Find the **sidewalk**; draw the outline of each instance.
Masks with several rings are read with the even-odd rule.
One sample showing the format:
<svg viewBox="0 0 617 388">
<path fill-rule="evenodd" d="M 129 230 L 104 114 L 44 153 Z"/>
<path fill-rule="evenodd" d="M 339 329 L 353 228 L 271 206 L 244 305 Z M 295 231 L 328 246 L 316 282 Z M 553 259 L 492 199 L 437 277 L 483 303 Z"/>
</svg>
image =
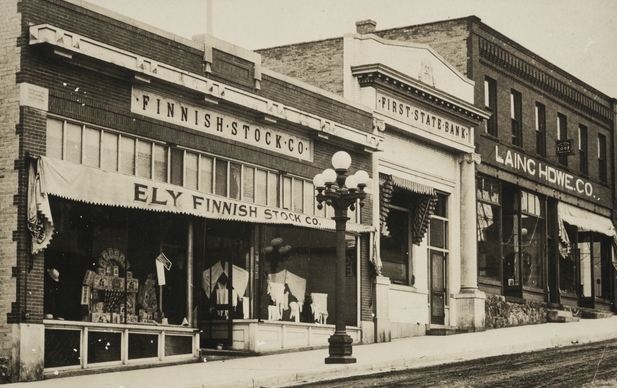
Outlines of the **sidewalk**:
<svg viewBox="0 0 617 388">
<path fill-rule="evenodd" d="M 353 346 L 353 355 L 357 360 L 356 364 L 326 365 L 323 359 L 329 355 L 327 349 L 277 354 L 146 369 L 51 379 L 39 382 L 8 384 L 7 387 L 55 388 L 74 387 L 145 388 L 168 387 L 180 388 L 199 387 L 217 388 L 221 387 L 277 387 L 364 374 L 368 374 L 396 369 L 405 369 L 491 356 L 516 353 L 600 341 L 617 338 L 617 317 L 602 319 L 586 319 L 570 323 L 552 323 L 491 330 L 485 332 L 444 336 L 426 336 L 397 340 L 387 343 L 357 345 Z"/>
</svg>

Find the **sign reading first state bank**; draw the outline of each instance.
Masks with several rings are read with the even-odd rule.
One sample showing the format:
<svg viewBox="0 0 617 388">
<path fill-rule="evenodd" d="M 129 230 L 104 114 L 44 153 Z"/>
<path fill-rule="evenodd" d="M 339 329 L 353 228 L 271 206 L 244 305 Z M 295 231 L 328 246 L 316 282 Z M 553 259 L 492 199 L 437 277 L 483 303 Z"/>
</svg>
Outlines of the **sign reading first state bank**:
<svg viewBox="0 0 617 388">
<path fill-rule="evenodd" d="M 313 141 L 309 138 L 291 134 L 251 122 L 247 122 L 231 116 L 211 111 L 200 106 L 183 102 L 138 88 L 133 86 L 131 108 L 131 112 L 200 131 L 226 139 L 235 141 L 306 161 L 313 161 Z"/>
<path fill-rule="evenodd" d="M 460 143 L 468 145 L 472 143 L 471 131 L 469 127 L 455 123 L 443 117 L 401 101 L 397 99 L 381 93 L 377 91 L 376 98 L 376 110 L 387 114 L 405 123 L 409 124 L 427 131 L 456 141 Z"/>
</svg>

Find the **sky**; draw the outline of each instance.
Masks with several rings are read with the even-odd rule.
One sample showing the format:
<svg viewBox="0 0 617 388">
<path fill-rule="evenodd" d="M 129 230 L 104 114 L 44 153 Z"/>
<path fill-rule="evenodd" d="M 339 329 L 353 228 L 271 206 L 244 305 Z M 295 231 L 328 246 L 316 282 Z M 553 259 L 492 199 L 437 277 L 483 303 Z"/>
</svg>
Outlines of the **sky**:
<svg viewBox="0 0 617 388">
<path fill-rule="evenodd" d="M 380 0 L 212 0 L 212 34 L 218 38 L 250 50 L 342 36 L 346 33 L 355 33 L 355 21 L 370 19 L 375 21 L 379 30 L 475 15 L 484 23 L 591 86 L 612 97 L 617 98 L 617 1 L 612 0 Z M 207 0 L 91 0 L 89 2 L 186 38 L 207 32 Z"/>
</svg>

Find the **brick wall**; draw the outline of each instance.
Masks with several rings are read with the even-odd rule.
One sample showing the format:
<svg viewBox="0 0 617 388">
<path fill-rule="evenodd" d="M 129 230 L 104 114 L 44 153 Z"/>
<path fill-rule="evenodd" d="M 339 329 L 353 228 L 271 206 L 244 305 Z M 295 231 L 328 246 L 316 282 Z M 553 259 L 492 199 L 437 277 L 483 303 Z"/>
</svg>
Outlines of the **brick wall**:
<svg viewBox="0 0 617 388">
<path fill-rule="evenodd" d="M 375 35 L 385 39 L 404 41 L 426 44 L 430 46 L 434 49 L 448 62 L 464 75 L 468 75 L 468 62 L 467 39 L 470 33 L 469 28 L 469 22 L 467 18 L 458 19 L 434 23 L 376 31 Z"/>
<path fill-rule="evenodd" d="M 19 88 L 16 82 L 15 74 L 20 68 L 20 49 L 16 43 L 21 31 L 21 15 L 18 10 L 18 0 L 0 0 L 0 14 L 2 18 L 0 25 L 0 150 L 0 216 L 0 359 L 11 356 L 11 326 L 7 324 L 7 319 L 11 314 L 11 304 L 16 298 L 16 281 L 13 275 L 13 269 L 17 266 L 18 245 L 15 239 L 15 232 L 17 228 L 18 209 L 14 202 L 18 187 L 19 171 L 15 169 L 15 162 L 19 156 L 19 138 L 16 132 L 19 121 Z M 5 376 L 0 376 L 0 382 L 5 382 Z"/>
<path fill-rule="evenodd" d="M 319 41 L 295 44 L 268 49 L 256 50 L 262 57 L 263 66 L 282 74 L 295 78 L 333 93 L 343 96 L 343 38 L 336 38 Z"/>
</svg>

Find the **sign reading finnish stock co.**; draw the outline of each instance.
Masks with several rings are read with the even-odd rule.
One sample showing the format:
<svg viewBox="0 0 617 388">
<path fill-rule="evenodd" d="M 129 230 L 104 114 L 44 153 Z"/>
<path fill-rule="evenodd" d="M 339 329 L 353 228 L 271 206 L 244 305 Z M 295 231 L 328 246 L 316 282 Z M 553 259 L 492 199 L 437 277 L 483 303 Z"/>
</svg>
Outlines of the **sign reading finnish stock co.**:
<svg viewBox="0 0 617 388">
<path fill-rule="evenodd" d="M 219 137 L 258 147 L 270 151 L 312 162 L 313 144 L 310 138 L 294 135 L 265 126 L 242 120 L 232 116 L 215 112 L 194 104 L 190 104 L 134 87 L 132 93 L 131 112 L 154 118 L 170 123 L 197 130 Z"/>
<path fill-rule="evenodd" d="M 380 111 L 394 117 L 403 122 L 456 141 L 465 144 L 471 144 L 472 141 L 470 128 L 463 125 L 457 124 L 445 118 L 428 111 L 424 110 L 381 93 L 377 92 L 376 110 Z"/>
</svg>

